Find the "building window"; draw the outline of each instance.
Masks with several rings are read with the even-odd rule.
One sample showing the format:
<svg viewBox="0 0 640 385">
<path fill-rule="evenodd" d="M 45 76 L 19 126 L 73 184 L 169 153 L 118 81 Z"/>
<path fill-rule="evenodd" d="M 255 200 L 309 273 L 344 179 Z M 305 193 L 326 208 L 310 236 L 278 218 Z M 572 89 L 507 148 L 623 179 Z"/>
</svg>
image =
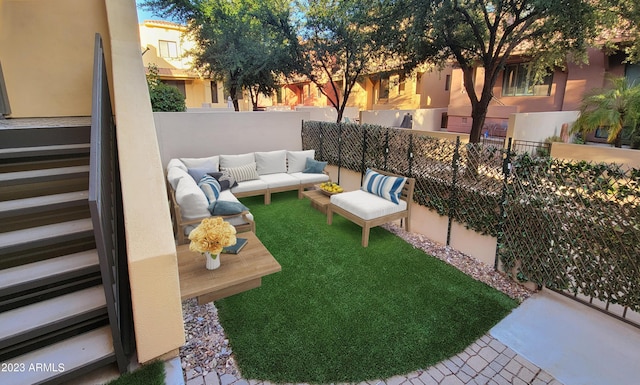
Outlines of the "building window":
<svg viewBox="0 0 640 385">
<path fill-rule="evenodd" d="M 504 71 L 503 82 L 502 96 L 550 96 L 551 87 L 553 76 L 552 74 L 545 76 L 540 83 L 534 83 L 533 79 L 533 75 L 530 71 L 530 63 L 521 63 L 519 64 L 507 65 Z"/>
<path fill-rule="evenodd" d="M 640 64 L 626 64 L 625 69 L 625 76 L 629 85 L 632 86 L 640 85 Z"/>
<path fill-rule="evenodd" d="M 399 76 L 399 80 L 398 91 L 400 95 L 403 95 L 405 90 L 406 76 L 406 74 L 402 73 Z"/>
<path fill-rule="evenodd" d="M 211 97 L 212 103 L 219 103 L 218 99 L 218 95 L 217 82 L 215 81 L 211 81 Z"/>
<path fill-rule="evenodd" d="M 278 87 L 276 91 L 276 100 L 277 104 L 282 104 L 283 102 L 283 87 Z"/>
<path fill-rule="evenodd" d="M 449 74 L 447 74 L 445 78 L 445 91 L 449 91 L 451 86 L 451 75 Z"/>
<path fill-rule="evenodd" d="M 160 40 L 159 43 L 159 51 L 160 57 L 167 58 L 178 58 L 178 51 L 177 42 L 173 41 L 168 41 Z"/>
<path fill-rule="evenodd" d="M 379 83 L 378 98 L 379 99 L 388 99 L 389 95 L 389 76 L 387 75 L 382 77 L 381 78 Z"/>
<path fill-rule="evenodd" d="M 415 93 L 417 94 L 421 94 L 421 82 L 423 73 L 418 73 L 416 77 L 416 89 Z"/>
<path fill-rule="evenodd" d="M 162 82 L 170 86 L 177 88 L 186 99 L 186 92 L 185 81 L 181 80 L 162 80 Z"/>
</svg>

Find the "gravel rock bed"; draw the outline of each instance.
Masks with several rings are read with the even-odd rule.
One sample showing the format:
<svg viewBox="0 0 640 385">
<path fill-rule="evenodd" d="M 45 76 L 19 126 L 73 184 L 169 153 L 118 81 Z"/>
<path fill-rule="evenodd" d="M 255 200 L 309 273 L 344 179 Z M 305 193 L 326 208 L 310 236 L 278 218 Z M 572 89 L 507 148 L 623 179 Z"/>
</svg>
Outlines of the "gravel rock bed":
<svg viewBox="0 0 640 385">
<path fill-rule="evenodd" d="M 212 302 L 199 306 L 194 298 L 182 303 L 186 340 L 186 344 L 180 348 L 180 355 L 183 372 L 188 379 L 198 375 L 205 375 L 211 372 L 216 372 L 220 375 L 228 374 L 237 378 L 241 377 L 239 369 L 233 357 L 233 353 L 223 328 L 219 321 L 217 309 Z M 513 281 L 503 273 L 494 271 L 492 267 L 460 252 L 432 241 L 423 235 L 407 232 L 395 224 L 387 224 L 382 227 L 404 239 L 413 246 L 450 264 L 475 279 L 485 283 L 490 286 L 521 302 L 531 296 L 533 292 Z"/>
</svg>

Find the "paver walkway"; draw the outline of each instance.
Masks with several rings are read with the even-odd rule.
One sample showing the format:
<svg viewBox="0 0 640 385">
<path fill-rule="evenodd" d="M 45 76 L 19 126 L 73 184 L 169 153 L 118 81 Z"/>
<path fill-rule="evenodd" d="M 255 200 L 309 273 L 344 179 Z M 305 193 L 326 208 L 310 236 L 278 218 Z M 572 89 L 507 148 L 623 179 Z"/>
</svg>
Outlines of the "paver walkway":
<svg viewBox="0 0 640 385">
<path fill-rule="evenodd" d="M 429 368 L 383 380 L 363 382 L 359 385 L 463 385 L 469 384 L 476 385 L 562 385 L 549 374 L 512 350 L 488 334 L 475 342 L 462 352 Z M 217 373 L 208 373 L 205 377 L 192 370 L 187 376 L 187 385 L 273 385 L 272 383 L 238 378 L 225 374 L 219 377 Z"/>
</svg>

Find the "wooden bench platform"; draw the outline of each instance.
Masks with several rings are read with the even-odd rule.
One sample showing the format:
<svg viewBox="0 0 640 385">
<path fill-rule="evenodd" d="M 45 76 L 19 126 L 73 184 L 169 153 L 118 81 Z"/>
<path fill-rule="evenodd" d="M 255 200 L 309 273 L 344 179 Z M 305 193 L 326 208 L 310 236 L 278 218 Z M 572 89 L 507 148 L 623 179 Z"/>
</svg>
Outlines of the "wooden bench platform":
<svg viewBox="0 0 640 385">
<path fill-rule="evenodd" d="M 210 302 L 261 286 L 261 277 L 281 271 L 281 266 L 274 258 L 253 232 L 244 232 L 236 234 L 239 238 L 247 238 L 248 242 L 238 254 L 221 254 L 221 267 L 215 270 L 206 270 L 204 256 L 199 253 L 190 251 L 188 244 L 178 246 L 177 251 L 180 287 L 182 300 L 197 297 L 199 305 Z"/>
</svg>

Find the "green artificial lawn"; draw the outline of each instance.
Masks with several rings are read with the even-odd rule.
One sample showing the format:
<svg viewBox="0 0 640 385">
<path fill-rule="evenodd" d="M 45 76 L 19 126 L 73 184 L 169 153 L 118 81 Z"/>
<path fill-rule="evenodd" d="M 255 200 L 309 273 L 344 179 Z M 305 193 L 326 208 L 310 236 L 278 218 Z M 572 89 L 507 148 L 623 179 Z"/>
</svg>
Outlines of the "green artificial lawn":
<svg viewBox="0 0 640 385">
<path fill-rule="evenodd" d="M 155 361 L 145 365 L 130 373 L 126 373 L 110 382 L 106 385 L 165 385 L 165 380 L 164 363 L 161 361 Z"/>
<path fill-rule="evenodd" d="M 308 199 L 299 200 L 294 192 L 274 194 L 272 204 L 265 207 L 260 196 L 241 200 L 255 216 L 258 237 L 282 266 L 282 271 L 263 278 L 261 287 L 216 302 L 222 324 L 229 338 L 242 374 L 246 378 L 282 382 L 303 383 L 356 382 L 390 377 L 430 366 L 465 349 L 517 306 L 517 302 L 496 290 L 467 276 L 453 267 L 414 248 L 400 238 L 379 227 L 372 229 L 368 248 L 361 248 L 361 228 L 335 214 L 333 225 L 327 225 L 325 216 L 311 208 Z"/>
</svg>

